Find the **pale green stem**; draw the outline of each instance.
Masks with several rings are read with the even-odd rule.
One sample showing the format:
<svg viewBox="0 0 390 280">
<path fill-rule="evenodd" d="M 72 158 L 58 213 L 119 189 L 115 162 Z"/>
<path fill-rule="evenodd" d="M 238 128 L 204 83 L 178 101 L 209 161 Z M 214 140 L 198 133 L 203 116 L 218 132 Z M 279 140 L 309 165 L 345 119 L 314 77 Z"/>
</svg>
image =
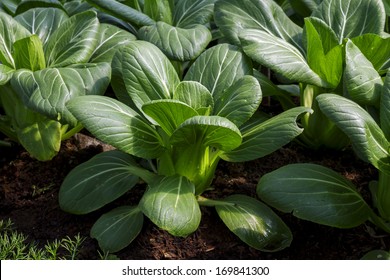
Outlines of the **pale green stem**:
<svg viewBox="0 0 390 280">
<path fill-rule="evenodd" d="M 215 200 L 206 198 L 202 196 L 197 196 L 197 200 L 200 206 L 214 207 L 217 206 L 234 206 L 235 204 L 235 203 L 223 201 L 221 200 Z"/>
</svg>

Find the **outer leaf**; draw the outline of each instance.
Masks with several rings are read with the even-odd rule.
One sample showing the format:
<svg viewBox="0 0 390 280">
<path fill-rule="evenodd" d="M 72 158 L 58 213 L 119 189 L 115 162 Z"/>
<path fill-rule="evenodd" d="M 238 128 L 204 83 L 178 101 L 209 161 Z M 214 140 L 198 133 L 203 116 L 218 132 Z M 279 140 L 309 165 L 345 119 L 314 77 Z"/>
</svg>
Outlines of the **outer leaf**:
<svg viewBox="0 0 390 280">
<path fill-rule="evenodd" d="M 99 29 L 99 22 L 96 16 L 96 13 L 92 11 L 88 11 L 73 16 L 64 22 L 62 24 L 52 35 L 45 46 L 45 53 L 47 65 L 51 67 L 60 67 L 67 66 L 71 64 L 82 63 L 88 62 L 97 44 L 97 36 Z"/>
<path fill-rule="evenodd" d="M 346 65 L 344 73 L 344 82 L 348 91 L 348 97 L 361 105 L 375 105 L 379 104 L 380 96 L 383 83 L 381 77 L 375 69 L 372 64 L 351 41 L 348 40 L 346 44 Z"/>
<path fill-rule="evenodd" d="M 110 1 L 104 0 L 87 0 L 88 3 L 104 12 L 115 16 L 123 20 L 143 26 L 144 25 L 152 25 L 156 22 L 146 15 L 134 9 L 119 2 L 111 0 Z"/>
<path fill-rule="evenodd" d="M 15 10 L 15 15 L 18 15 L 30 10 L 30 9 L 37 8 L 51 8 L 64 9 L 60 1 L 56 0 L 23 0 L 17 7 L 16 12 Z"/>
<path fill-rule="evenodd" d="M 341 44 L 344 38 L 351 38 L 359 36 L 365 33 L 370 33 L 379 34 L 384 30 L 385 22 L 385 12 L 382 0 L 371 0 L 367 1 L 363 0 L 324 0 L 312 15 L 313 16 L 321 19 L 326 22 L 337 35 L 339 39 L 339 44 Z"/>
<path fill-rule="evenodd" d="M 14 19 L 10 16 L 0 11 L 0 60 L 1 64 L 5 65 L 12 68 L 15 68 L 14 58 L 12 57 L 13 49 L 12 50 L 13 45 L 16 41 L 31 35 L 32 34 Z"/>
<path fill-rule="evenodd" d="M 383 38 L 378 35 L 374 34 L 364 34 L 361 36 L 350 39 L 356 47 L 358 47 L 363 54 L 372 64 L 377 71 L 384 70 L 386 73 L 386 69 L 390 68 L 390 55 L 389 57 L 390 49 L 390 37 Z"/>
<path fill-rule="evenodd" d="M 179 81 L 177 73 L 169 60 L 157 47 L 150 43 L 142 41 L 133 41 L 125 48 L 123 48 L 115 54 L 112 64 L 113 70 L 113 75 L 112 82 L 115 90 L 117 85 L 122 89 L 121 82 L 125 87 L 128 93 L 137 108 L 141 110 L 143 104 L 152 100 L 166 99 L 170 98 Z"/>
<path fill-rule="evenodd" d="M 16 68 L 19 69 L 23 68 L 28 69 L 34 71 L 40 70 L 45 68 L 45 60 L 42 43 L 37 35 L 32 35 L 32 36 L 19 40 L 14 43 L 14 59 Z"/>
<path fill-rule="evenodd" d="M 386 76 L 382 90 L 380 106 L 380 126 L 384 134 L 388 140 L 389 142 L 390 140 L 390 69 L 389 69 Z"/>
<path fill-rule="evenodd" d="M 146 15 L 148 15 L 153 19 L 156 21 L 160 21 L 165 22 L 169 24 L 172 24 L 172 12 L 174 4 L 174 0 L 149 0 L 144 2 L 143 11 Z"/>
<path fill-rule="evenodd" d="M 258 108 L 261 102 L 262 98 L 262 92 L 260 86 L 258 82 L 255 77 L 249 76 L 245 76 L 240 79 L 222 93 L 219 98 L 215 101 L 214 114 L 228 119 L 233 122 L 236 126 L 240 126 L 248 120 L 255 112 Z"/>
<path fill-rule="evenodd" d="M 114 209 L 100 217 L 93 226 L 91 230 L 91 237 L 97 239 L 99 243 L 99 247 L 105 252 L 114 253 L 126 247 L 135 239 L 142 229 L 143 223 L 143 215 L 138 207 L 130 206 L 123 206 Z"/>
<path fill-rule="evenodd" d="M 173 17 L 173 25 L 182 28 L 192 28 L 199 24 L 203 25 L 208 24 L 211 20 L 213 16 L 214 10 L 214 3 L 217 0 L 182 0 L 180 1 L 175 1 L 175 7 Z"/>
<path fill-rule="evenodd" d="M 303 129 L 296 123 L 297 118 L 302 114 L 311 112 L 311 109 L 303 107 L 299 107 L 290 109 L 268 120 L 264 121 L 264 119 L 256 116 L 247 122 L 241 129 L 243 140 L 241 145 L 232 151 L 222 154 L 221 158 L 227 161 L 236 162 L 247 161 L 260 158 L 273 152 L 290 142 L 297 136 L 302 133 Z"/>
<path fill-rule="evenodd" d="M 163 22 L 158 22 L 154 25 L 146 26 L 140 29 L 138 35 L 141 40 L 149 41 L 160 48 L 169 59 L 181 61 L 187 61 L 192 60 L 199 56 L 203 50 L 207 47 L 212 38 L 211 33 L 207 28 L 201 25 L 197 25 L 190 29 L 186 29 L 175 27 Z"/>
<path fill-rule="evenodd" d="M 327 83 L 324 81 L 310 68 L 302 54 L 294 46 L 283 40 L 275 36 L 263 31 L 252 29 L 246 29 L 240 33 L 239 37 L 244 51 L 247 55 L 257 62 L 271 69 L 289 79 L 295 81 L 307 83 L 322 87 L 326 87 Z"/>
<path fill-rule="evenodd" d="M 188 71 L 184 79 L 185 80 L 198 81 L 208 89 L 213 96 L 215 100 L 219 98 L 223 91 L 229 87 L 236 81 L 247 74 L 252 74 L 252 65 L 250 59 L 244 56 L 242 52 L 236 47 L 226 44 L 220 44 L 207 50 L 195 61 Z"/>
<path fill-rule="evenodd" d="M 45 45 L 55 30 L 59 27 L 69 18 L 66 13 L 62 10 L 54 8 L 35 8 L 29 10 L 26 12 L 15 17 L 16 20 L 28 30 L 33 34 L 38 35 L 44 45 Z"/>
<path fill-rule="evenodd" d="M 169 136 L 171 135 L 178 126 L 186 120 L 194 116 L 198 115 L 197 111 L 188 105 L 180 101 L 168 99 L 166 100 L 158 100 L 152 101 L 143 105 L 142 109 L 146 114 L 154 119 Z"/>
<path fill-rule="evenodd" d="M 78 122 L 70 112 L 65 107 L 66 102 L 77 96 L 90 95 L 103 95 L 109 83 L 110 71 L 110 66 L 106 63 L 99 64 L 87 64 L 64 68 L 49 68 L 39 71 L 33 72 L 25 70 L 21 70 L 14 74 L 11 81 L 12 86 L 23 100 L 25 105 L 32 109 L 52 118 L 71 125 L 76 126 Z"/>
<path fill-rule="evenodd" d="M 111 63 L 113 57 L 115 53 L 120 47 L 125 46 L 132 41 L 136 40 L 136 37 L 130 33 L 120 28 L 113 25 L 107 24 L 100 24 L 99 28 L 99 32 L 98 43 L 89 61 L 94 63 L 101 62 L 107 62 Z"/>
<path fill-rule="evenodd" d="M 11 15 L 13 15 L 15 12 L 18 5 L 22 0 L 2 0 L 0 4 L 0 8 L 2 8 L 6 11 Z"/>
<path fill-rule="evenodd" d="M 291 164 L 278 169 L 263 176 L 260 180 L 257 189 L 258 196 L 268 204 L 283 212 L 290 213 L 299 218 L 326 225 L 342 228 L 349 228 L 357 226 L 365 222 L 368 218 L 371 210 L 364 200 L 356 190 L 353 184 L 342 176 L 328 168 L 313 164 Z"/>
<path fill-rule="evenodd" d="M 134 175 L 129 167 L 137 165 L 131 156 L 119 151 L 114 150 L 102 153 L 95 156 L 86 162 L 79 165 L 70 172 L 62 183 L 59 194 L 59 199 L 60 207 L 65 211 L 76 214 L 85 214 L 100 208 L 116 199 L 135 186 L 139 180 L 138 176 Z"/>
<path fill-rule="evenodd" d="M 11 79 L 13 74 L 15 70 L 14 69 L 2 64 L 0 64 L 0 86 L 3 85 L 7 84 L 10 79 Z"/>
<path fill-rule="evenodd" d="M 364 160 L 369 162 L 382 171 L 390 172 L 389 157 L 389 143 L 382 131 L 373 118 L 362 108 L 356 103 L 351 100 L 345 98 L 334 94 L 322 94 L 317 97 L 318 103 L 322 112 L 333 122 L 350 138 L 354 149 L 358 156 Z"/>
<path fill-rule="evenodd" d="M 194 81 L 184 81 L 179 83 L 175 90 L 173 94 L 173 99 L 175 99 L 183 102 L 190 106 L 196 110 L 204 108 L 209 108 L 207 107 L 213 108 L 214 104 L 213 98 L 211 94 L 206 87 L 199 83 Z"/>
<path fill-rule="evenodd" d="M 232 122 L 225 118 L 217 116 L 196 116 L 187 120 L 179 126 L 177 130 L 173 134 L 170 140 L 172 144 L 183 145 L 192 145 L 201 142 L 204 147 L 212 147 L 217 148 L 223 151 L 229 151 L 237 147 L 241 144 L 241 134 L 237 127 Z"/>
<path fill-rule="evenodd" d="M 192 233 L 198 228 L 201 218 L 201 214 L 199 206 L 194 194 L 195 190 L 194 186 L 186 177 L 178 176 L 172 176 L 168 177 L 164 177 L 160 180 L 156 180 L 145 193 L 140 201 L 139 206 L 147 217 L 154 223 L 161 228 L 176 236 L 186 236 Z"/>
<path fill-rule="evenodd" d="M 262 251 L 272 252 L 282 250 L 289 246 L 292 240 L 292 234 L 288 227 L 284 223 L 270 208 L 256 199 L 242 195 L 233 195 L 224 199 L 225 202 L 232 203 L 230 204 L 216 206 L 216 209 L 220 217 L 230 230 L 239 237 L 242 241 L 255 248 Z"/>
<path fill-rule="evenodd" d="M 282 9 L 273 0 L 251 0 L 247 1 L 237 0 L 223 0 L 217 2 L 215 6 L 215 13 L 214 17 L 217 24 L 225 36 L 235 44 L 240 44 L 239 36 L 244 30 L 251 29 L 260 30 L 276 37 L 291 44 L 301 52 L 304 53 L 301 43 L 302 28 L 292 22 Z"/>
<path fill-rule="evenodd" d="M 362 260 L 390 260 L 390 253 L 386 251 L 382 250 L 374 250 L 365 254 L 362 258 Z"/>
<path fill-rule="evenodd" d="M 154 128 L 142 118 L 133 110 L 119 101 L 111 98 L 100 96 L 85 96 L 72 99 L 67 105 L 68 110 L 82 123 L 85 128 L 101 140 L 127 153 L 144 158 L 156 158 L 162 153 L 163 149 L 160 143 L 160 137 Z"/>
</svg>

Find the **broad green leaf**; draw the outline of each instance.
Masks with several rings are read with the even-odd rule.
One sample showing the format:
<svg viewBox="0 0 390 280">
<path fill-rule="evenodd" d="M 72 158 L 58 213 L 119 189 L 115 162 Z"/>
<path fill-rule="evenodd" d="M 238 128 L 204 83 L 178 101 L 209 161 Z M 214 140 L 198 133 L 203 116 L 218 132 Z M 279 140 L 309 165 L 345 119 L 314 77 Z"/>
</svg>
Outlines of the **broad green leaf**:
<svg viewBox="0 0 390 280">
<path fill-rule="evenodd" d="M 368 218 L 371 210 L 352 183 L 339 174 L 328 168 L 319 165 L 311 164 L 292 164 L 280 168 L 263 176 L 260 180 L 257 187 L 257 195 L 269 205 L 285 213 L 290 213 L 299 218 L 326 225 L 341 228 L 348 228 L 355 227 L 365 222 Z"/>
<path fill-rule="evenodd" d="M 283 40 L 275 36 L 263 31 L 252 29 L 246 29 L 241 32 L 239 36 L 243 50 L 250 57 L 257 62 L 269 68 L 287 78 L 294 81 L 312 84 L 322 87 L 326 87 L 327 83 L 317 74 L 310 68 L 303 55 L 294 46 Z"/>
<path fill-rule="evenodd" d="M 349 98 L 361 105 L 378 105 L 380 100 L 382 86 L 383 84 L 381 77 L 375 69 L 372 64 L 352 42 L 353 41 L 348 40 L 345 47 L 346 51 L 346 64 L 344 74 L 344 83 L 346 87 Z"/>
<path fill-rule="evenodd" d="M 79 165 L 70 172 L 62 183 L 59 193 L 59 203 L 61 208 L 65 211 L 75 214 L 85 214 L 100 208 L 116 199 L 135 186 L 139 181 L 139 177 L 133 174 L 131 167 L 136 165 L 132 156 L 116 150 L 98 154 L 87 161 Z"/>
<path fill-rule="evenodd" d="M 290 0 L 287 2 L 289 2 L 294 10 L 294 11 L 298 12 L 301 16 L 306 17 L 310 16 L 312 13 L 322 1 L 323 0 Z"/>
<path fill-rule="evenodd" d="M 315 18 L 307 18 L 305 21 L 305 28 L 307 44 L 307 61 L 310 68 L 315 72 L 333 88 L 336 88 L 341 80 L 343 68 L 343 45 L 337 45 L 336 38 L 333 37 L 334 33 L 325 23 Z"/>
<path fill-rule="evenodd" d="M 220 44 L 207 50 L 202 54 L 196 60 L 192 65 L 185 76 L 184 80 L 189 81 L 197 81 L 206 87 L 214 97 L 214 101 L 219 98 L 223 91 L 229 87 L 240 78 L 247 74 L 252 74 L 252 64 L 249 58 L 246 57 L 237 47 L 226 44 Z"/>
<path fill-rule="evenodd" d="M 15 65 L 18 70 L 24 68 L 32 71 L 36 71 L 44 69 L 46 67 L 45 60 L 42 43 L 40 39 L 37 35 L 32 35 L 32 36 L 21 39 L 15 42 L 13 47 L 14 51 L 13 58 L 14 56 Z"/>
<path fill-rule="evenodd" d="M 91 237 L 97 239 L 100 248 L 105 252 L 115 253 L 128 246 L 137 236 L 141 232 L 144 218 L 140 209 L 136 206 L 123 206 L 114 209 L 107 213 L 102 215 L 95 223 L 91 229 Z"/>
<path fill-rule="evenodd" d="M 356 47 L 357 46 L 366 58 L 373 64 L 374 68 L 378 71 L 383 70 L 386 74 L 386 69 L 390 68 L 390 55 L 389 57 L 390 49 L 390 37 L 383 38 L 378 35 L 374 34 L 363 34 L 363 35 L 350 39 Z"/>
<path fill-rule="evenodd" d="M 364 260 L 390 260 L 390 252 L 389 252 L 382 250 L 374 250 L 365 254 L 361 259 Z"/>
<path fill-rule="evenodd" d="M 389 142 L 390 140 L 390 69 L 389 69 L 386 76 L 382 90 L 380 104 L 380 126 L 384 134 L 388 140 Z"/>
<path fill-rule="evenodd" d="M 233 43 L 237 45 L 241 43 L 239 37 L 244 30 L 251 29 L 259 30 L 265 32 L 293 45 L 301 54 L 305 53 L 301 45 L 302 28 L 300 27 L 290 20 L 281 7 L 271 0 L 251 0 L 247 1 L 237 0 L 219 0 L 215 5 L 215 13 L 214 17 L 218 26 L 225 36 Z"/>
<path fill-rule="evenodd" d="M 93 52 L 89 62 L 95 63 L 100 62 L 107 62 L 111 63 L 113 57 L 115 53 L 120 47 L 125 46 L 130 42 L 136 40 L 136 37 L 130 33 L 120 28 L 113 25 L 107 24 L 100 24 L 99 28 L 98 43 L 96 47 Z"/>
<path fill-rule="evenodd" d="M 372 0 L 368 1 L 360 0 L 324 0 L 313 13 L 312 16 L 319 18 L 325 22 L 335 32 L 339 39 L 339 44 L 342 44 L 343 39 L 356 37 L 366 33 L 380 34 L 384 30 L 385 22 L 385 12 L 382 0 Z"/>
<path fill-rule="evenodd" d="M 169 99 L 164 100 L 156 100 L 146 103 L 142 106 L 142 110 L 149 116 L 153 118 L 170 137 L 178 126 L 188 119 L 194 116 L 198 115 L 197 111 L 188 105 L 180 101 Z"/>
<path fill-rule="evenodd" d="M 31 33 L 13 18 L 7 14 L 0 11 L 0 60 L 1 64 L 5 65 L 11 68 L 15 68 L 15 65 L 13 57 L 13 44 L 17 41 L 24 38 L 31 36 Z"/>
<path fill-rule="evenodd" d="M 229 229 L 248 245 L 262 251 L 271 252 L 282 250 L 289 246 L 292 240 L 292 234 L 290 230 L 284 222 L 267 206 L 261 202 L 253 198 L 242 195 L 233 195 L 222 200 L 228 204 L 224 205 L 220 205 L 216 206 L 217 213 Z"/>
<path fill-rule="evenodd" d="M 110 1 L 104 0 L 87 0 L 88 3 L 102 11 L 112 15 L 121 19 L 135 24 L 141 26 L 148 25 L 152 25 L 156 22 L 145 14 L 134 9 L 117 1 L 111 0 Z"/>
<path fill-rule="evenodd" d="M 168 177 L 164 177 L 150 185 L 140 201 L 139 206 L 148 218 L 159 227 L 167 231 L 174 236 L 187 236 L 192 233 L 198 228 L 201 218 L 201 214 L 199 206 L 194 194 L 195 188 L 193 184 L 186 177 L 180 176 L 172 176 Z"/>
<path fill-rule="evenodd" d="M 14 15 L 15 12 L 17 7 L 20 3 L 23 0 L 2 0 L 0 3 L 0 8 L 2 8 L 6 11 L 11 15 Z"/>
<path fill-rule="evenodd" d="M 213 108 L 214 104 L 213 98 L 211 94 L 207 88 L 198 82 L 194 81 L 183 81 L 178 84 L 173 94 L 173 99 L 181 101 L 192 107 L 193 109 L 197 110 L 204 108 Z"/>
<path fill-rule="evenodd" d="M 179 78 L 175 69 L 169 60 L 157 47 L 150 43 L 143 41 L 135 41 L 130 43 L 115 54 L 112 64 L 112 69 L 113 73 L 112 82 L 114 90 L 118 84 L 121 89 L 124 85 L 129 95 L 137 108 L 141 110 L 143 104 L 152 100 L 169 99 L 179 82 Z"/>
<path fill-rule="evenodd" d="M 198 24 L 202 25 L 206 25 L 212 20 L 214 11 L 214 3 L 217 0 L 183 0 L 179 1 L 175 1 L 175 7 L 173 15 L 173 25 L 182 28 L 192 28 Z"/>
<path fill-rule="evenodd" d="M 33 34 L 38 35 L 44 45 L 45 45 L 55 30 L 58 28 L 69 18 L 66 13 L 62 10 L 54 8 L 34 8 L 36 9 L 31 9 L 26 12 L 15 17 L 16 20 L 28 30 Z"/>
<path fill-rule="evenodd" d="M 16 12 L 15 10 L 15 15 L 18 15 L 28 11 L 31 9 L 38 8 L 55 8 L 64 10 L 64 9 L 60 1 L 56 0 L 23 0 L 17 7 Z"/>
<path fill-rule="evenodd" d="M 225 151 L 229 151 L 237 147 L 241 144 L 241 134 L 236 125 L 227 119 L 219 116 L 195 116 L 182 123 L 173 134 L 169 141 L 173 144 L 188 146 L 186 145 L 193 145 L 197 143 L 201 143 L 203 147 L 213 147 Z"/>
<path fill-rule="evenodd" d="M 69 16 L 75 15 L 75 14 L 83 12 L 92 8 L 92 6 L 88 3 L 83 0 L 78 0 L 76 1 L 66 2 L 63 4 L 64 8 Z"/>
<path fill-rule="evenodd" d="M 10 79 L 11 79 L 13 74 L 15 71 L 15 69 L 11 68 L 6 65 L 2 64 L 0 64 L 0 86 L 3 85 L 7 84 Z"/>
<path fill-rule="evenodd" d="M 170 24 L 172 24 L 172 14 L 173 10 L 174 2 L 173 0 L 148 0 L 144 2 L 143 11 L 143 12 L 157 22 L 160 21 Z"/>
<path fill-rule="evenodd" d="M 106 63 L 101 63 L 97 64 L 83 64 L 65 68 L 47 68 L 43 70 L 33 72 L 26 70 L 20 70 L 15 73 L 11 80 L 12 87 L 16 90 L 26 106 L 45 115 L 62 122 L 73 126 L 77 125 L 78 121 L 65 107 L 66 102 L 77 96 L 90 95 L 103 95 L 110 81 L 110 66 Z"/>
<path fill-rule="evenodd" d="M 258 108 L 261 102 L 262 98 L 262 92 L 260 86 L 258 82 L 255 77 L 249 76 L 244 76 L 224 91 L 215 101 L 215 105 L 213 114 L 216 115 L 227 118 L 231 121 L 238 127 L 247 121 L 254 113 Z"/>
<path fill-rule="evenodd" d="M 97 44 L 97 40 L 99 29 L 99 22 L 96 16 L 96 13 L 92 11 L 88 11 L 83 13 L 77 14 L 64 21 L 52 34 L 45 46 L 45 56 L 48 67 L 60 67 L 67 66 L 71 64 L 82 63 L 88 62 Z"/>
<path fill-rule="evenodd" d="M 199 56 L 212 39 L 211 32 L 205 27 L 201 25 L 197 25 L 190 29 L 186 29 L 175 27 L 161 21 L 153 25 L 142 27 L 139 31 L 138 35 L 141 40 L 144 40 L 152 43 L 161 49 L 168 58 L 172 60 L 183 61 L 187 61 L 192 60 Z"/>
<path fill-rule="evenodd" d="M 162 140 L 154 128 L 137 113 L 126 105 L 112 98 L 101 96 L 86 96 L 71 99 L 67 105 L 67 109 L 82 123 L 85 128 L 101 140 L 127 153 L 143 158 L 156 158 L 162 153 L 163 149 L 161 145 Z"/>
<path fill-rule="evenodd" d="M 286 111 L 265 121 L 264 118 L 260 118 L 256 115 L 240 128 L 243 137 L 242 144 L 232 151 L 222 154 L 221 158 L 227 161 L 238 162 L 247 161 L 263 157 L 279 149 L 290 142 L 297 136 L 302 133 L 303 129 L 297 124 L 297 118 L 302 114 L 311 112 L 311 109 L 304 107 L 297 107 Z"/>
<path fill-rule="evenodd" d="M 372 117 L 368 114 L 369 113 L 353 101 L 341 96 L 333 94 L 322 94 L 317 97 L 317 100 L 321 111 L 345 133 L 350 138 L 353 147 L 358 156 L 365 161 L 369 162 L 382 171 L 389 173 L 390 172 L 389 153 L 389 143 L 386 138 L 381 129 Z"/>
</svg>

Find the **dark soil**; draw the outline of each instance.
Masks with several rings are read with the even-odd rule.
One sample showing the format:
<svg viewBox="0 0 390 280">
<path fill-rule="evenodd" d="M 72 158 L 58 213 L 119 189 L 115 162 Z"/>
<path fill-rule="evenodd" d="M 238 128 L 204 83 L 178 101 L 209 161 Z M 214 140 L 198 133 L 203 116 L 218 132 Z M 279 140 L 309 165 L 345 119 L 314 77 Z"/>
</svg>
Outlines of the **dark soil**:
<svg viewBox="0 0 390 280">
<path fill-rule="evenodd" d="M 145 186 L 141 185 L 107 207 L 88 215 L 78 216 L 63 212 L 58 205 L 57 196 L 62 181 L 71 169 L 108 148 L 88 137 L 82 135 L 64 142 L 60 152 L 51 162 L 40 162 L 31 158 L 26 152 L 19 148 L 0 148 L 0 220 L 11 218 L 17 230 L 29 236 L 29 240 L 37 242 L 42 246 L 49 240 L 60 239 L 67 236 L 71 237 L 79 233 L 87 238 L 79 255 L 80 259 L 99 259 L 99 248 L 97 242 L 89 237 L 89 230 L 98 217 L 115 206 L 134 202 L 141 196 Z M 289 214 L 279 214 L 292 231 L 294 238 L 290 247 L 280 252 L 268 253 L 258 251 L 246 245 L 227 229 L 212 208 L 202 208 L 202 221 L 197 231 L 186 238 L 174 237 L 159 229 L 146 219 L 143 230 L 130 246 L 116 254 L 121 259 L 304 259 L 359 259 L 370 250 L 379 249 L 390 250 L 390 236 L 368 223 L 353 229 L 338 229 L 319 225 L 298 219 Z M 369 165 L 357 159 L 349 149 L 343 152 L 319 151 L 311 151 L 292 143 L 268 156 L 254 161 L 237 164 L 220 162 L 213 184 L 214 189 L 208 195 L 221 197 L 234 193 L 248 194 L 255 197 L 256 184 L 262 175 L 286 164 L 300 162 L 315 162 L 332 168 L 350 179 L 369 202 L 368 182 L 377 177 L 376 170 Z"/>
</svg>

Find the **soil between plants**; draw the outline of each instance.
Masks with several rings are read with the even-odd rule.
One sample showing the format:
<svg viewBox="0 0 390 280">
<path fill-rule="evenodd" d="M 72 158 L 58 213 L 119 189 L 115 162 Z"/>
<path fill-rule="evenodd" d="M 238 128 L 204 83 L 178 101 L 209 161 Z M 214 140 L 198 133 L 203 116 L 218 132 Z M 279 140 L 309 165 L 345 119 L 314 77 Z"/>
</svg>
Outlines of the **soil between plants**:
<svg viewBox="0 0 390 280">
<path fill-rule="evenodd" d="M 71 169 L 95 155 L 110 148 L 88 136 L 80 134 L 63 143 L 60 153 L 50 162 L 40 162 L 32 158 L 20 148 L 1 148 L 0 159 L 0 220 L 11 218 L 17 231 L 28 235 L 29 241 L 37 242 L 42 247 L 46 242 L 79 234 L 86 237 L 79 255 L 79 259 L 99 259 L 99 248 L 96 240 L 89 238 L 89 231 L 93 224 L 102 214 L 119 205 L 135 204 L 141 197 L 145 187 L 141 184 L 119 199 L 99 210 L 90 214 L 78 216 L 63 212 L 59 207 L 57 198 L 61 183 Z M 294 237 L 290 248 L 274 253 L 262 252 L 248 246 L 226 228 L 213 208 L 202 207 L 202 220 L 198 230 L 186 238 L 175 237 L 158 228 L 146 218 L 141 234 L 126 248 L 115 254 L 121 259 L 260 259 L 266 260 L 281 259 L 308 260 L 312 259 L 327 260 L 359 259 L 370 250 L 382 249 L 388 251 L 390 247 L 390 236 L 369 223 L 352 229 L 337 229 L 301 220 L 289 214 L 278 213 L 290 228 Z M 290 144 L 264 158 L 244 163 L 229 163 L 221 161 L 217 169 L 213 183 L 213 190 L 208 192 L 206 196 L 219 198 L 232 194 L 244 194 L 256 197 L 255 189 L 260 176 L 289 163 L 317 163 L 331 168 L 348 178 L 356 185 L 368 203 L 371 199 L 368 189 L 368 182 L 377 178 L 376 170 L 356 157 L 350 149 L 341 152 L 308 150 L 294 143 Z"/>
</svg>

